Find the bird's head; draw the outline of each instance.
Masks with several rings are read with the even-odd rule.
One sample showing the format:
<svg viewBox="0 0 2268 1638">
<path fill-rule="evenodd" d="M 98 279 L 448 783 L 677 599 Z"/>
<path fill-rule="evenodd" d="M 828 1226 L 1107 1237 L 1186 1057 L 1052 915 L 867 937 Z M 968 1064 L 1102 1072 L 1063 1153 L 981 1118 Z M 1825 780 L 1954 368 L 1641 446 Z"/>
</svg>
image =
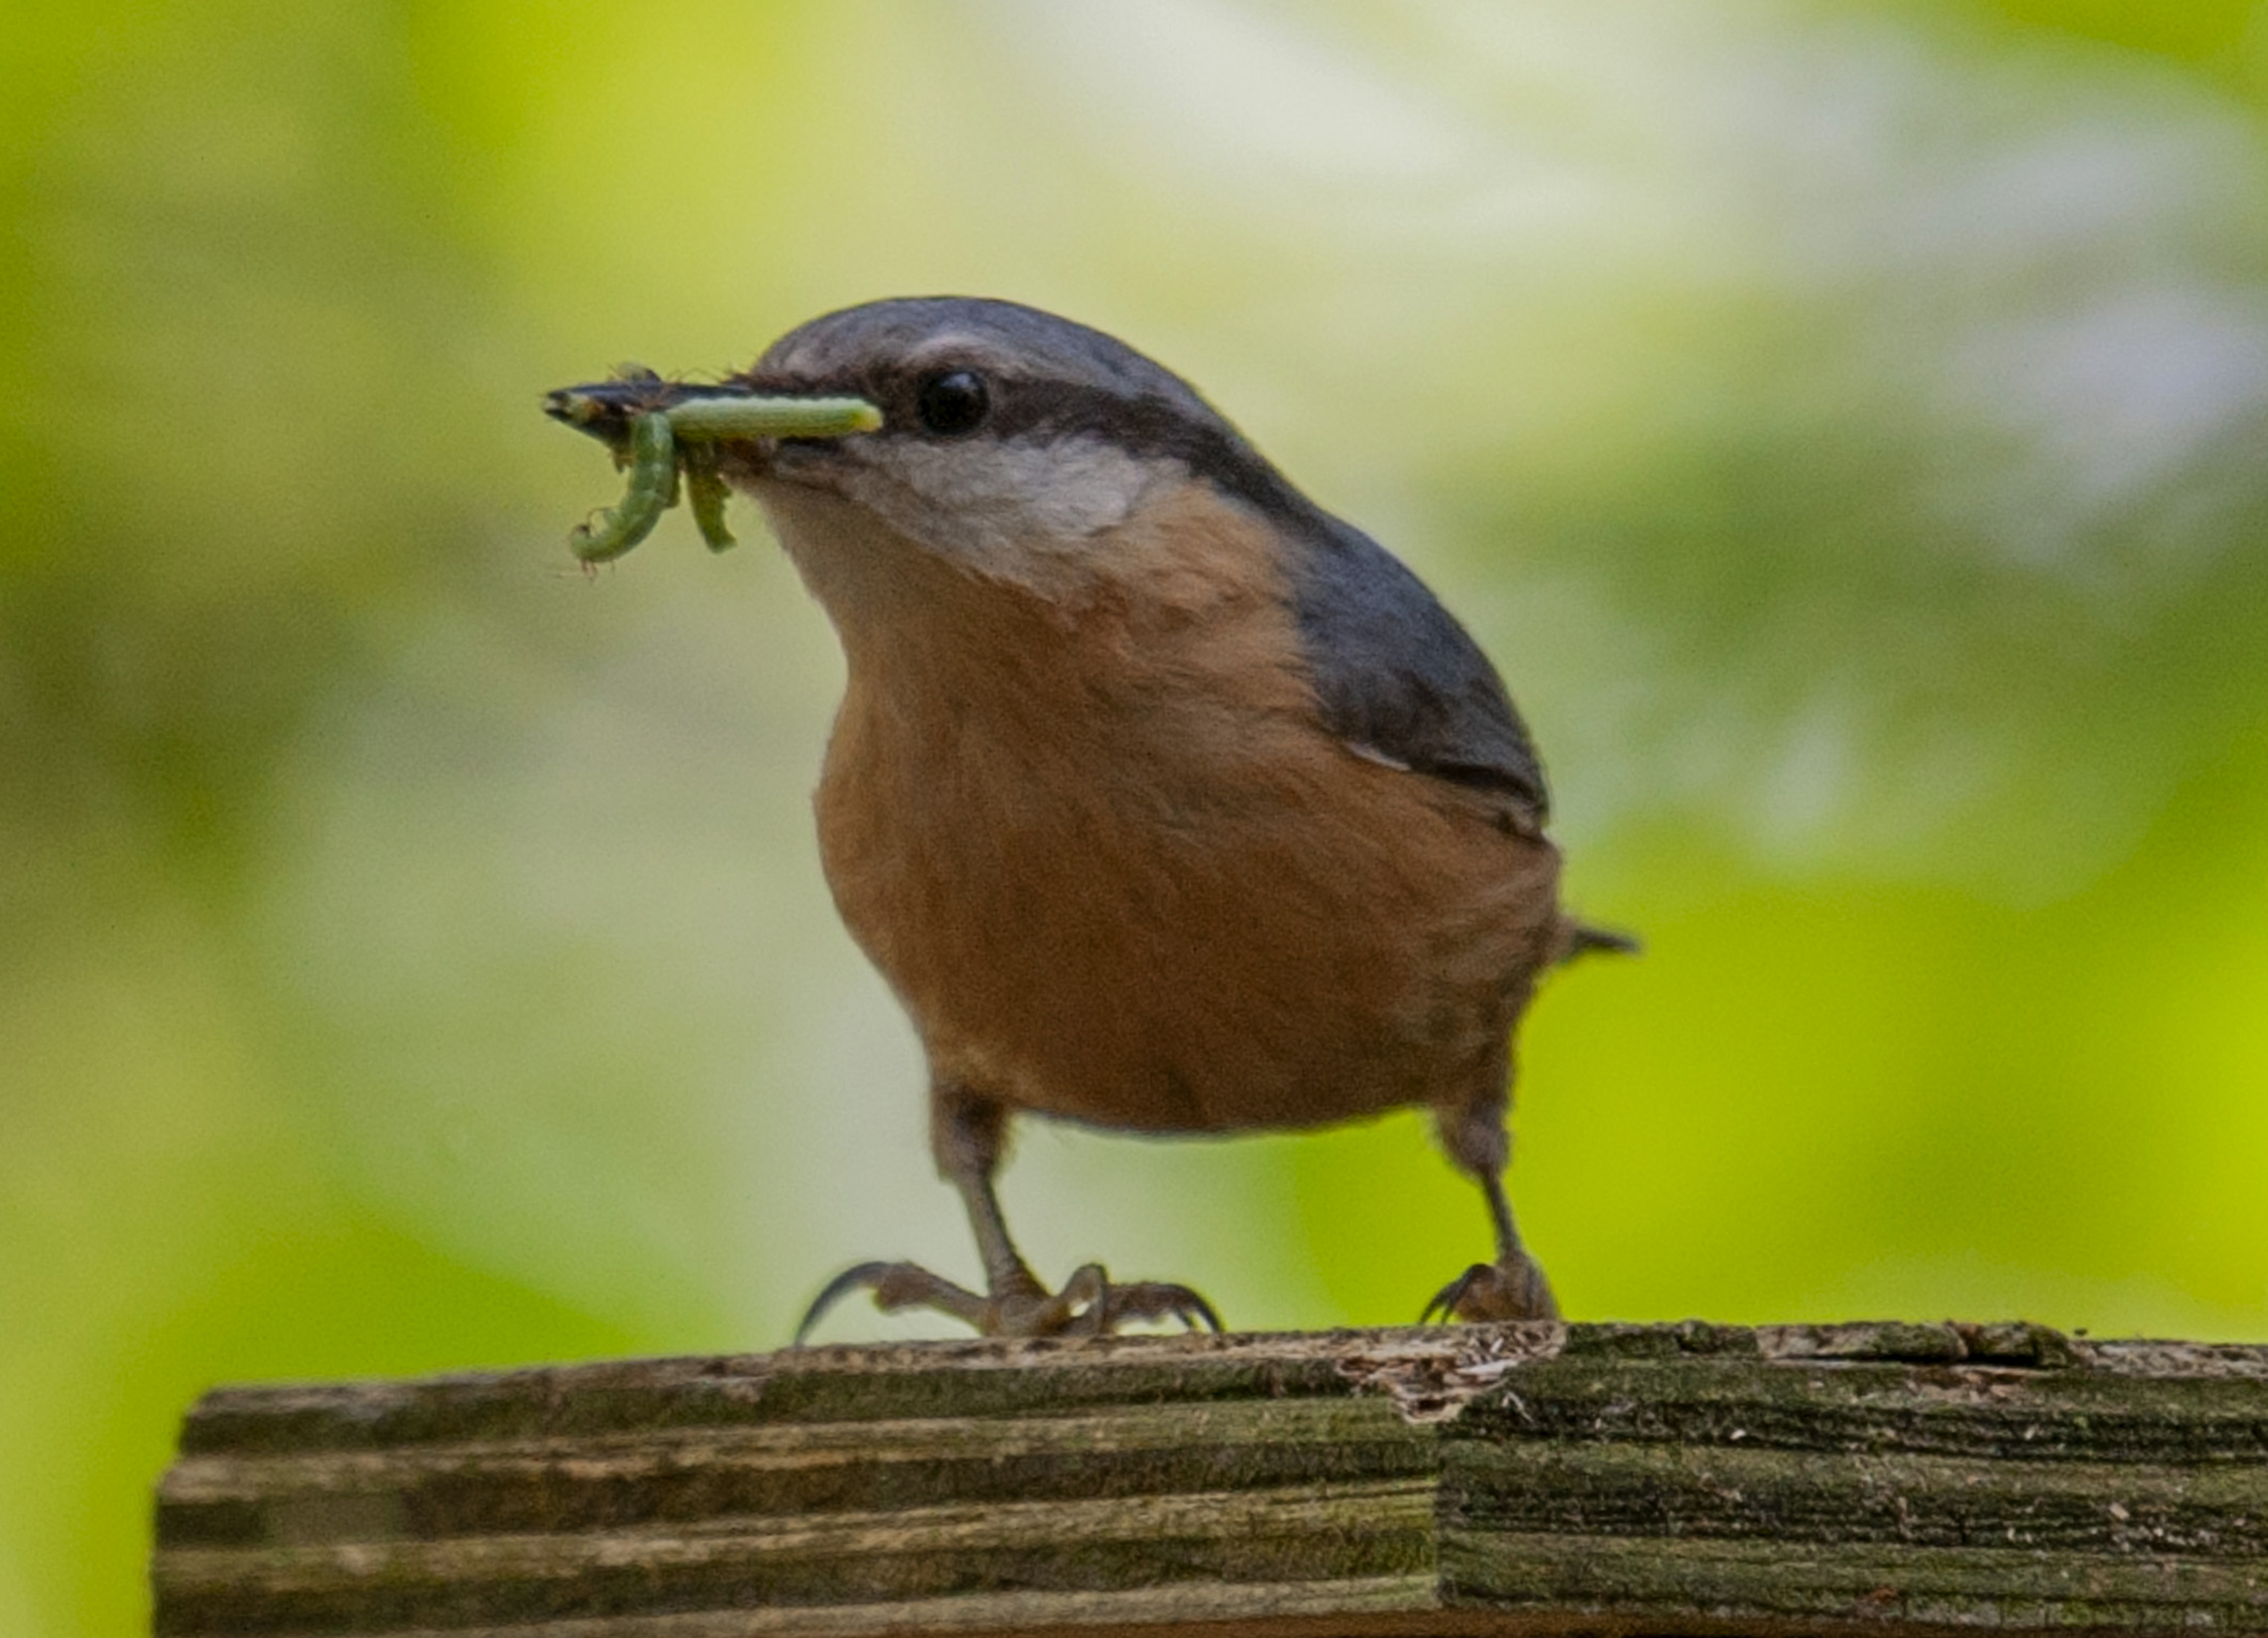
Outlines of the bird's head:
<svg viewBox="0 0 2268 1638">
<path fill-rule="evenodd" d="M 988 298 L 929 297 L 882 300 L 826 315 L 790 332 L 726 388 L 773 399 L 861 399 L 880 411 L 880 429 L 862 437 L 771 439 L 726 471 L 762 501 L 807 574 L 826 575 L 815 555 L 857 548 L 833 537 L 873 522 L 927 554 L 977 574 L 1022 584 L 1066 584 L 1096 537 L 1181 496 L 1193 484 L 1263 510 L 1307 504 L 1227 422 L 1178 377 L 1106 334 L 1027 307 Z"/>
</svg>

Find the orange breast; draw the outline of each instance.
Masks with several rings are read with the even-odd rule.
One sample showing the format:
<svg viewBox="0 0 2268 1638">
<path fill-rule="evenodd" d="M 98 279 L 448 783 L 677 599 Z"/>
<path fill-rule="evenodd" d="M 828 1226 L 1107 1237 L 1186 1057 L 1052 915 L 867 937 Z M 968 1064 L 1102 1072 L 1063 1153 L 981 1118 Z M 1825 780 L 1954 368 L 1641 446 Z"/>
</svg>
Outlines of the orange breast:
<svg viewBox="0 0 2268 1638">
<path fill-rule="evenodd" d="M 846 923 L 909 1008 L 938 1076 L 1022 1108 L 1113 1128 L 1182 1132 L 1313 1125 L 1413 1103 L 1464 1105 L 1484 1092 L 1555 928 L 1557 856 L 1547 842 L 1508 833 L 1483 797 L 1357 756 L 1321 727 L 1270 542 L 1196 491 L 1189 507 L 1152 510 L 1093 548 L 1109 569 L 1070 597 L 975 578 L 932 559 L 909 555 L 887 628 L 843 628 L 850 675 L 817 800 L 825 868 Z M 1237 550 L 1222 550 L 1223 527 L 1251 529 Z"/>
</svg>

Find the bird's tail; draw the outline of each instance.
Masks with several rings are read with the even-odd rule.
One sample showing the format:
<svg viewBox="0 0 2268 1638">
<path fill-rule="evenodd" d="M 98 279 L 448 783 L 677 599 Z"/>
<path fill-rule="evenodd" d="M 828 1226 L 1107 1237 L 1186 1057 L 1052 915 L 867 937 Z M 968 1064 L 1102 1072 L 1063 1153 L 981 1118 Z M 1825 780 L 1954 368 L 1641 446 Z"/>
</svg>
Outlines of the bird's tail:
<svg viewBox="0 0 2268 1638">
<path fill-rule="evenodd" d="M 1643 949 L 1639 940 L 1633 935 L 1590 924 L 1563 915 L 1559 923 L 1559 938 L 1551 965 L 1562 966 L 1592 953 L 1637 954 Z"/>
</svg>

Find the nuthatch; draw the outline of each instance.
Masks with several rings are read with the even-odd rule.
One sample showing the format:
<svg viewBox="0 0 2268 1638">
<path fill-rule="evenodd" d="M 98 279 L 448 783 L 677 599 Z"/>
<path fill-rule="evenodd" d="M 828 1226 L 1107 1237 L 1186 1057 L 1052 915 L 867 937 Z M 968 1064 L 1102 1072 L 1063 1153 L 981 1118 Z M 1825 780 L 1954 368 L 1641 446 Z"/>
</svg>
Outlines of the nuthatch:
<svg viewBox="0 0 2268 1638">
<path fill-rule="evenodd" d="M 886 1309 L 927 1305 L 993 1334 L 1035 1335 L 1162 1318 L 1219 1325 L 1202 1296 L 1176 1283 L 1114 1284 L 1093 1264 L 1050 1293 L 1014 1247 L 993 1188 L 1011 1116 L 1026 1112 L 1113 1130 L 1167 1134 L 1314 1128 L 1409 1105 L 1430 1109 L 1447 1154 L 1485 1194 L 1497 1253 L 1450 1282 L 1425 1310 L 1469 1320 L 1553 1317 L 1551 1288 L 1520 1242 L 1504 1187 L 1512 1034 L 1542 973 L 1584 949 L 1628 946 L 1560 910 L 1543 768 L 1498 676 L 1463 628 L 1399 560 L 1305 497 L 1185 382 L 1106 334 L 1005 301 L 920 297 L 876 302 L 821 317 L 785 335 L 742 376 L 700 388 L 641 373 L 553 394 L 549 410 L 644 463 L 598 556 L 627 549 L 676 491 L 671 422 L 699 504 L 718 478 L 755 497 L 841 638 L 849 677 L 815 799 L 823 867 L 843 918 L 908 1010 L 927 1055 L 933 1155 L 966 1205 L 986 1273 L 981 1296 L 911 1263 L 865 1263 L 838 1276 L 813 1304 L 799 1338 L 837 1297 L 863 1287 Z"/>
</svg>

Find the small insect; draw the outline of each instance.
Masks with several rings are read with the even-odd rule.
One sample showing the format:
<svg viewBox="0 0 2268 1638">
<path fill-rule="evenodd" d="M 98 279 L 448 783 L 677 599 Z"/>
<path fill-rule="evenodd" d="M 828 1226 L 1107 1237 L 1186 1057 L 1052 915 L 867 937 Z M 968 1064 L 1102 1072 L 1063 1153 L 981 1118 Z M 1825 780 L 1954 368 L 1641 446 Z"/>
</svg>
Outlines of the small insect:
<svg viewBox="0 0 2268 1638">
<path fill-rule="evenodd" d="M 547 414 L 607 442 L 630 474 L 622 501 L 570 533 L 570 550 L 586 566 L 615 560 L 638 545 L 682 495 L 689 496 L 696 526 L 712 552 L 736 544 L 724 518 L 727 488 L 719 470 L 719 445 L 762 437 L 835 437 L 878 430 L 883 419 L 877 407 L 858 398 L 771 398 L 724 389 L 690 388 L 637 366 L 622 366 L 608 382 L 556 391 L 546 399 Z"/>
</svg>

